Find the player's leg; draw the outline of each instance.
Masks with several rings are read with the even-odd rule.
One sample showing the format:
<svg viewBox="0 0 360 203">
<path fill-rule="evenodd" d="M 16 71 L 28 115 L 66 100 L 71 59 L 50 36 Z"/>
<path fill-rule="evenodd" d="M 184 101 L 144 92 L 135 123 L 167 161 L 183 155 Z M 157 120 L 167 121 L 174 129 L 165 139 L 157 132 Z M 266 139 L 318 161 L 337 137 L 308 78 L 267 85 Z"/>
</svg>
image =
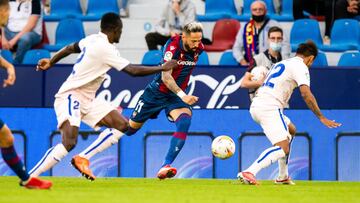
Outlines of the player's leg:
<svg viewBox="0 0 360 203">
<path fill-rule="evenodd" d="M 290 136 L 281 111 L 274 111 L 267 110 L 251 109 L 250 111 L 252 116 L 254 120 L 260 124 L 264 131 L 267 137 L 271 142 L 274 146 L 271 147 L 263 151 L 257 159 L 253 163 L 250 167 L 243 171 L 238 174 L 238 178 L 245 184 L 257 184 L 255 177 L 260 170 L 269 166 L 277 161 L 281 158 L 285 157 L 289 152 L 289 142 L 288 140 Z"/>
<path fill-rule="evenodd" d="M 171 110 L 169 114 L 174 121 L 176 125 L 176 131 L 171 139 L 169 148 L 161 169 L 158 173 L 158 178 L 162 179 L 166 178 L 170 178 L 176 175 L 176 169 L 170 166 L 173 162 L 183 147 L 185 143 L 189 128 L 191 123 L 191 119 L 192 113 L 190 109 L 188 108 L 181 108 L 177 109 Z"/>
<path fill-rule="evenodd" d="M 30 176 L 36 177 L 43 173 L 51 168 L 63 159 L 75 146 L 77 142 L 78 132 L 81 120 L 80 103 L 76 96 L 76 95 L 69 94 L 66 98 L 59 98 L 55 100 L 54 106 L 57 118 L 58 123 L 58 127 L 60 130 L 62 138 L 62 142 L 49 149 L 42 158 L 33 168 L 30 172 Z"/>
<path fill-rule="evenodd" d="M 289 121 L 288 127 L 289 132 L 291 136 L 291 138 L 289 142 L 289 153 L 285 157 L 281 158 L 278 160 L 279 170 L 279 174 L 275 181 L 275 184 L 286 184 L 293 185 L 295 184 L 291 179 L 289 175 L 288 169 L 288 165 L 291 151 L 291 145 L 295 136 L 296 132 L 296 128 L 294 124 Z"/>
</svg>

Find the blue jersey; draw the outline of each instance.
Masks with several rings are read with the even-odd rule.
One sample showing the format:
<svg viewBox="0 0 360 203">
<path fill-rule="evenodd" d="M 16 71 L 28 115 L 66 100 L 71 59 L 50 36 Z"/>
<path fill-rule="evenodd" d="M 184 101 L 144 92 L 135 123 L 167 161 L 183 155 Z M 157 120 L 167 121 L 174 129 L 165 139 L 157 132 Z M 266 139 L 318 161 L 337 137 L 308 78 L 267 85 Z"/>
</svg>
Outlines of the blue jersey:
<svg viewBox="0 0 360 203">
<path fill-rule="evenodd" d="M 194 52 L 188 52 L 184 50 L 183 42 L 180 35 L 176 35 L 168 40 L 164 47 L 163 51 L 162 64 L 173 59 L 178 61 L 178 68 L 172 70 L 172 76 L 179 87 L 184 91 L 186 90 L 192 72 L 195 67 L 197 61 L 199 56 L 202 52 L 204 48 L 204 44 L 200 43 L 198 49 Z M 154 91 L 159 91 L 163 93 L 168 93 L 173 94 L 166 86 L 163 82 L 161 78 L 161 73 L 158 73 L 153 80 L 147 87 Z"/>
</svg>

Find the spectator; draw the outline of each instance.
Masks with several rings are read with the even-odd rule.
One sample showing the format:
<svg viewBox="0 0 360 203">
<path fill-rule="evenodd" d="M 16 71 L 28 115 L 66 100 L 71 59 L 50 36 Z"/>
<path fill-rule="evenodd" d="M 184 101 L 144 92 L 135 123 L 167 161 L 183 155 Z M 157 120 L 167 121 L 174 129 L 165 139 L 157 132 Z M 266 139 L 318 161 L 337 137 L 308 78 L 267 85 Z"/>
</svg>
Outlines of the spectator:
<svg viewBox="0 0 360 203">
<path fill-rule="evenodd" d="M 16 48 L 16 55 L 13 63 L 21 63 L 25 54 L 27 50 L 31 49 L 31 47 L 37 44 L 41 41 L 42 35 L 42 26 L 41 9 L 40 0 L 10 0 L 10 14 L 8 23 L 5 28 L 2 29 L 2 49 L 15 50 Z"/>
<path fill-rule="evenodd" d="M 127 4 L 128 0 L 121 0 L 120 6 L 120 10 L 119 13 L 121 17 L 127 17 L 128 15 L 126 10 L 127 6 Z"/>
<path fill-rule="evenodd" d="M 253 60 L 253 56 L 260 53 L 265 51 L 268 47 L 268 39 L 266 35 L 271 27 L 276 26 L 280 27 L 278 22 L 274 20 L 270 20 L 266 15 L 266 5 L 263 1 L 257 0 L 252 3 L 251 6 L 252 19 L 247 23 L 241 27 L 237 35 L 235 43 L 233 47 L 233 56 L 240 64 L 244 66 L 248 65 Z M 287 38 L 284 34 L 283 46 L 281 52 L 283 59 L 290 57 L 290 45 Z"/>
<path fill-rule="evenodd" d="M 145 36 L 146 42 L 149 50 L 154 50 L 158 49 L 157 45 L 163 46 L 166 42 L 171 37 L 177 34 L 181 33 L 183 26 L 191 22 L 195 21 L 196 13 L 195 9 L 195 5 L 189 0 L 171 0 L 164 10 L 161 19 L 155 28 L 155 32 L 149 33 Z"/>
</svg>

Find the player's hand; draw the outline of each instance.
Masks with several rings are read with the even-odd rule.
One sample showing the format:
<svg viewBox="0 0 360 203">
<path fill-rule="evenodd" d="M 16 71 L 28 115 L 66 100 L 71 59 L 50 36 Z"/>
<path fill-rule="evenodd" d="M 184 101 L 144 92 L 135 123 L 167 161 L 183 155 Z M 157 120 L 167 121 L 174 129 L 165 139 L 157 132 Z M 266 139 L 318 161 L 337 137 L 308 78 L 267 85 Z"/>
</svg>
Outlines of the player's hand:
<svg viewBox="0 0 360 203">
<path fill-rule="evenodd" d="M 183 102 L 184 102 L 189 105 L 191 105 L 195 104 L 198 100 L 199 98 L 195 96 L 191 95 L 186 95 L 181 98 Z"/>
<path fill-rule="evenodd" d="M 240 64 L 240 65 L 245 66 L 249 65 L 247 61 L 245 59 L 241 59 Z"/>
<path fill-rule="evenodd" d="M 320 120 L 323 124 L 329 128 L 336 128 L 342 125 L 341 123 L 338 123 L 333 120 L 330 120 L 324 117 L 321 117 Z"/>
<path fill-rule="evenodd" d="M 14 84 L 16 79 L 15 70 L 13 65 L 12 65 L 8 67 L 7 70 L 8 77 L 3 81 L 3 85 L 4 89 L 6 87 Z"/>
<path fill-rule="evenodd" d="M 171 60 L 167 62 L 162 65 L 163 69 L 163 71 L 168 71 L 178 67 L 177 60 Z"/>
<path fill-rule="evenodd" d="M 51 66 L 51 64 L 50 59 L 44 58 L 45 59 L 40 59 L 38 62 L 36 69 L 36 71 L 42 70 L 46 70 L 50 68 Z"/>
</svg>

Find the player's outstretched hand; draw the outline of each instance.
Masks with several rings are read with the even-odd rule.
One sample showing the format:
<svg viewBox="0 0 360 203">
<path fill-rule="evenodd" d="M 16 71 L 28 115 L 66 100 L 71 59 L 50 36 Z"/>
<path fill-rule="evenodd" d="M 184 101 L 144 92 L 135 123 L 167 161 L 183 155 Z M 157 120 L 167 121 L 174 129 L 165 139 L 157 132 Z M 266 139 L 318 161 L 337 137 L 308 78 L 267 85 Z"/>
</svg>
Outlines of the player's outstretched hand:
<svg viewBox="0 0 360 203">
<path fill-rule="evenodd" d="M 342 125 L 341 123 L 338 123 L 333 120 L 330 120 L 324 117 L 321 117 L 320 120 L 323 124 L 329 128 L 336 128 Z"/>
<path fill-rule="evenodd" d="M 51 64 L 50 59 L 44 58 L 45 59 L 40 59 L 38 62 L 36 69 L 36 71 L 42 70 L 46 70 L 50 68 L 51 66 Z"/>
<path fill-rule="evenodd" d="M 186 104 L 191 105 L 195 104 L 198 100 L 199 98 L 195 96 L 191 95 L 186 95 L 182 97 L 182 99 Z"/>
<path fill-rule="evenodd" d="M 7 70 L 7 75 L 8 73 L 7 80 L 6 78 L 3 82 L 3 86 L 4 88 L 8 86 L 10 86 L 14 84 L 16 79 L 15 69 L 13 65 L 12 65 L 8 67 Z"/>
<path fill-rule="evenodd" d="M 163 69 L 163 71 L 168 71 L 178 67 L 177 60 L 171 60 L 167 62 L 162 65 Z"/>
</svg>

